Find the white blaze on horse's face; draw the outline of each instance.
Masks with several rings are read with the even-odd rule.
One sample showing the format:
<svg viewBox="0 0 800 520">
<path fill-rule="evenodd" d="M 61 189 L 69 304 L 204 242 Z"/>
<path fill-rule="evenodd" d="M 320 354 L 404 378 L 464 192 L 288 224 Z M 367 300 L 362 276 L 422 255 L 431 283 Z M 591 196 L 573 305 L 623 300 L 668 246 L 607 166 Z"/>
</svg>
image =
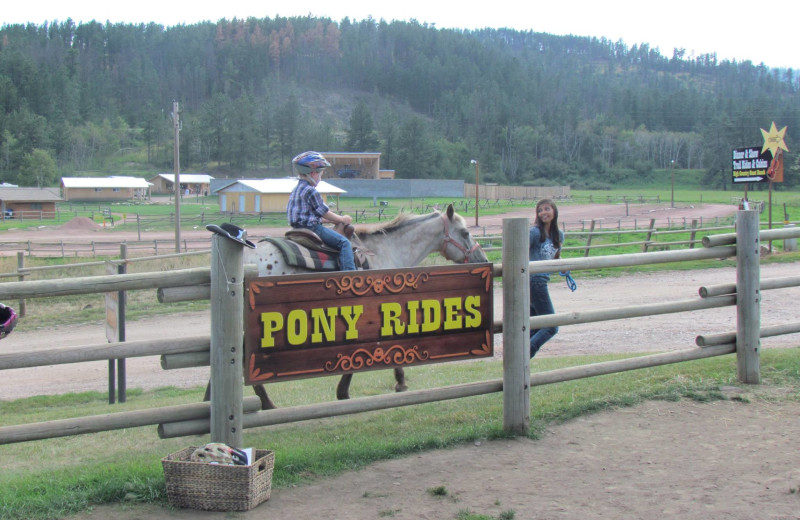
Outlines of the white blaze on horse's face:
<svg viewBox="0 0 800 520">
<path fill-rule="evenodd" d="M 442 215 L 444 226 L 444 236 L 441 251 L 442 256 L 451 261 L 458 263 L 480 263 L 488 261 L 486 255 L 471 235 L 463 218 L 455 213 L 452 205 L 449 205 L 445 214 Z"/>
</svg>

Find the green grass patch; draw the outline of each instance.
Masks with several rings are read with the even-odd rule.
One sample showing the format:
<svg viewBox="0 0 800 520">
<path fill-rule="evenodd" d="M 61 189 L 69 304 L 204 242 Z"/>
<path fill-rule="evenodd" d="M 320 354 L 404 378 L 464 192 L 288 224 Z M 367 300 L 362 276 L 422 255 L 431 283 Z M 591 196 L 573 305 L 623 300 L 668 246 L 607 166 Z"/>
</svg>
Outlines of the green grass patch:
<svg viewBox="0 0 800 520">
<path fill-rule="evenodd" d="M 201 445 L 209 439 L 205 436 L 160 440 L 153 426 L 0 446 L 2 469 L 0 476 L 0 517 L 11 519 L 52 519 L 108 502 L 166 502 L 161 457 L 190 445 Z M 279 488 L 364 467 L 373 462 L 480 440 L 504 438 L 502 397 L 499 393 L 455 400 L 249 430 L 245 431 L 245 445 L 277 452 L 272 485 Z M 734 356 L 726 356 L 536 387 L 531 390 L 531 438 L 536 438 L 547 426 L 611 408 L 632 406 L 649 399 L 710 401 L 727 398 L 720 388 L 736 384 L 736 364 Z M 102 393 L 87 393 L 37 397 L 0 403 L 0 423 L 4 426 L 201 401 L 204 388 L 184 390 L 166 388 L 155 391 L 128 390 L 128 402 L 110 406 Z M 762 385 L 747 388 L 741 401 L 789 399 L 800 400 L 800 349 L 765 350 L 761 355 Z M 413 367 L 406 372 L 412 389 L 419 389 L 502 378 L 502 361 L 492 360 Z M 333 400 L 335 377 L 269 384 L 269 392 L 279 406 L 300 405 Z M 351 393 L 357 397 L 392 392 L 393 381 L 390 370 L 361 374 L 354 378 Z M 625 356 L 539 357 L 531 364 L 534 372 L 618 359 Z"/>
</svg>

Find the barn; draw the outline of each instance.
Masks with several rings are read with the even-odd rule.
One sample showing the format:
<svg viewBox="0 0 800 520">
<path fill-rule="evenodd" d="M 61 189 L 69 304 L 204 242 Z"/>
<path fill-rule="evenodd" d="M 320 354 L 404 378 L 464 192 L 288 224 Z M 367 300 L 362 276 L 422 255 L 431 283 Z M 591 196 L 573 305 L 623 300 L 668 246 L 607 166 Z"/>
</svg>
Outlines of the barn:
<svg viewBox="0 0 800 520">
<path fill-rule="evenodd" d="M 144 200 L 149 198 L 150 184 L 143 178 L 124 176 L 113 176 L 111 177 L 62 177 L 61 183 L 62 199 L 69 202 L 110 201 Z"/>
<path fill-rule="evenodd" d="M 217 190 L 219 198 L 220 211 L 224 213 L 236 214 L 271 213 L 285 212 L 290 194 L 298 182 L 297 178 L 282 178 L 280 179 L 237 180 L 226 186 Z M 322 180 L 316 188 L 324 196 L 337 196 L 337 207 L 338 205 L 338 195 L 345 193 L 345 191 Z"/>
</svg>

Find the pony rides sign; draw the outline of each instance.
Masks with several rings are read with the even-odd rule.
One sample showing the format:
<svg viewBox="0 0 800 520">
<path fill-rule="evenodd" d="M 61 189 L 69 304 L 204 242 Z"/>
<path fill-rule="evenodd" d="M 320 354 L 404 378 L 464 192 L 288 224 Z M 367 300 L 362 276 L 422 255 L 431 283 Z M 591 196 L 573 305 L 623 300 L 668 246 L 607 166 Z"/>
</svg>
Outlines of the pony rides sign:
<svg viewBox="0 0 800 520">
<path fill-rule="evenodd" d="M 271 382 L 466 359 L 489 358 L 493 356 L 493 314 L 492 263 L 393 270 L 355 271 L 303 275 L 259 277 L 246 281 L 245 326 L 245 377 L 248 384 Z"/>
</svg>

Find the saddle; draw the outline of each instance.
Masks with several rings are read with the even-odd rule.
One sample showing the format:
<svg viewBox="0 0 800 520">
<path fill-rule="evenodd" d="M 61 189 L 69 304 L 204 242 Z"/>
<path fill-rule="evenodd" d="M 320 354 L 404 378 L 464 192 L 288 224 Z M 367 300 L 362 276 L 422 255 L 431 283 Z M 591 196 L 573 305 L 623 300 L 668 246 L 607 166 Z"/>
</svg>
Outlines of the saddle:
<svg viewBox="0 0 800 520">
<path fill-rule="evenodd" d="M 338 270 L 338 261 L 339 251 L 325 244 L 319 236 L 311 230 L 303 228 L 295 228 L 286 232 L 284 238 L 295 246 L 292 253 L 288 254 L 286 245 L 277 244 L 275 239 L 270 240 L 281 249 L 287 262 L 292 265 L 309 269 L 326 271 L 333 270 Z M 357 246 L 353 246 L 355 264 L 358 269 L 369 269 L 368 252 Z M 354 227 L 350 225 L 337 224 L 333 229 L 350 240 L 354 234 Z M 297 251 L 297 246 L 301 247 L 308 252 Z"/>
</svg>

